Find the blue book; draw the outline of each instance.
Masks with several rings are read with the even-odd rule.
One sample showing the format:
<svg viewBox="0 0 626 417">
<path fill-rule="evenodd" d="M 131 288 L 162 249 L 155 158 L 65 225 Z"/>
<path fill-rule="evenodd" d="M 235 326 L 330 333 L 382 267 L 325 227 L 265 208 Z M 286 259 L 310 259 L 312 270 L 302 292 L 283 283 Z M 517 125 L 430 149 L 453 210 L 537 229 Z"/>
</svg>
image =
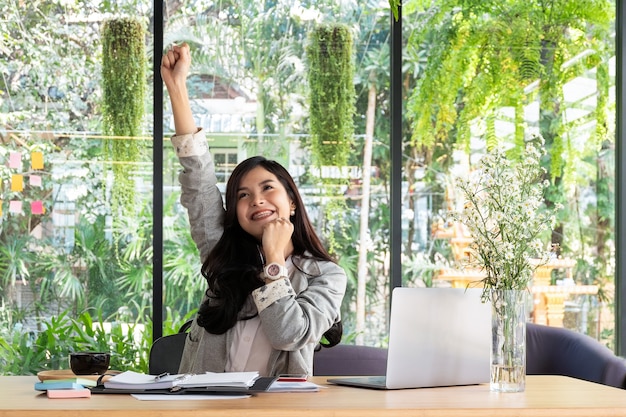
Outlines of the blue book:
<svg viewBox="0 0 626 417">
<path fill-rule="evenodd" d="M 92 387 L 97 385 L 97 379 L 92 379 L 76 376 L 78 377 L 74 377 L 59 379 L 48 379 L 43 381 L 44 384 L 56 383 L 61 382 L 72 382 L 76 383 L 85 387 Z"/>
<path fill-rule="evenodd" d="M 38 391 L 56 390 L 67 389 L 71 389 L 75 390 L 84 388 L 84 386 L 80 384 L 70 381 L 59 381 L 55 382 L 36 382 L 34 388 Z"/>
</svg>

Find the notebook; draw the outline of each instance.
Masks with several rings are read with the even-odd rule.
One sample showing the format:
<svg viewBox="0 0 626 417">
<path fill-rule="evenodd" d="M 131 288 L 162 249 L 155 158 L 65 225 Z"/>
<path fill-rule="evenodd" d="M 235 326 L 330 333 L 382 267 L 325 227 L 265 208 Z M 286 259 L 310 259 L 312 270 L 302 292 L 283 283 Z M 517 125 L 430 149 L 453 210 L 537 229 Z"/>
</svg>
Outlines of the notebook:
<svg viewBox="0 0 626 417">
<path fill-rule="evenodd" d="M 179 388 L 225 387 L 234 388 L 248 388 L 252 386 L 259 376 L 258 372 L 223 372 L 219 373 L 209 372 L 197 374 L 179 374 L 171 375 L 166 373 L 158 376 L 145 374 L 132 371 L 126 371 L 108 379 L 104 383 L 104 387 L 110 389 L 121 389 L 144 390 Z"/>
<path fill-rule="evenodd" d="M 491 326 L 491 303 L 482 303 L 480 297 L 482 292 L 482 288 L 416 288 L 396 287 L 392 294 L 387 366 L 386 376 L 328 378 L 328 382 L 336 384 L 367 388 L 386 389 L 393 389 L 469 385 L 489 382 L 490 372 Z"/>
</svg>

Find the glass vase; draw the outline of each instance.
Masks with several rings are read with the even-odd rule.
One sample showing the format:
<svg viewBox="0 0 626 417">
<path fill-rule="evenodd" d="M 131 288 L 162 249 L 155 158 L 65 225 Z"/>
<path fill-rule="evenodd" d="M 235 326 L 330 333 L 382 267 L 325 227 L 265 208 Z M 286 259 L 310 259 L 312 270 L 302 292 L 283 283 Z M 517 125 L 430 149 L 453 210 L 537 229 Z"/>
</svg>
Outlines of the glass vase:
<svg viewBox="0 0 626 417">
<path fill-rule="evenodd" d="M 500 392 L 521 392 L 525 390 L 526 363 L 526 327 L 527 291 L 521 290 L 491 290 L 492 314 L 492 340 L 490 386 L 491 391 Z"/>
</svg>

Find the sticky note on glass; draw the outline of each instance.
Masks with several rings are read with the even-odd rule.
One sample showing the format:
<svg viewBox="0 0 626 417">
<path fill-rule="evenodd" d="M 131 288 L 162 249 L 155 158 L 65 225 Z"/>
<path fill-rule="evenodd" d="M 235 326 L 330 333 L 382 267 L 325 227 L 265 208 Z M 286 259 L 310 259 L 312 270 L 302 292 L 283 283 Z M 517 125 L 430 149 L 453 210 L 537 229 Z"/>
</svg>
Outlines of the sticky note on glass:
<svg viewBox="0 0 626 417">
<path fill-rule="evenodd" d="M 42 201 L 32 201 L 31 204 L 31 213 L 34 214 L 44 214 L 44 210 L 43 203 Z"/>
<path fill-rule="evenodd" d="M 36 170 L 40 170 L 44 168 L 43 156 L 43 152 L 32 152 L 31 155 L 31 165 L 32 169 Z"/>
<path fill-rule="evenodd" d="M 40 187 L 42 184 L 42 180 L 41 176 L 37 175 L 30 175 L 29 177 L 29 181 L 31 186 L 36 186 Z"/>
<path fill-rule="evenodd" d="M 11 200 L 9 204 L 9 212 L 12 213 L 17 214 L 21 214 L 22 212 L 22 202 L 18 200 Z"/>
<path fill-rule="evenodd" d="M 15 191 L 20 192 L 18 191 L 23 191 L 23 175 L 19 174 L 13 174 L 11 180 L 11 191 Z"/>
<path fill-rule="evenodd" d="M 10 153 L 9 164 L 9 168 L 16 169 L 20 169 L 21 167 L 21 153 L 17 152 L 12 152 Z"/>
</svg>

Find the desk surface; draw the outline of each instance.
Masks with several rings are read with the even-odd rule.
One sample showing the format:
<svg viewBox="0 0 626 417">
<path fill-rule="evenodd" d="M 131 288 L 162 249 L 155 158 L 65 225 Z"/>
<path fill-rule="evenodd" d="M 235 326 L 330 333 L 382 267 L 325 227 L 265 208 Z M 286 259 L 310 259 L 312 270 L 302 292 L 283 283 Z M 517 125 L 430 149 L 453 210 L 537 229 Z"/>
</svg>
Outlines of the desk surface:
<svg viewBox="0 0 626 417">
<path fill-rule="evenodd" d="M 33 376 L 0 376 L 0 417 L 18 416 L 69 417 L 81 416 L 98 417 L 152 417 L 156 416 L 197 417 L 207 416 L 216 417 L 234 416 L 295 417 L 331 416 L 335 417 L 428 416 L 531 416 L 566 417 L 589 416 L 626 416 L 626 391 L 570 378 L 557 376 L 528 376 L 526 392 L 501 394 L 490 392 L 488 385 L 384 391 L 342 387 L 326 384 L 326 377 L 314 377 L 311 381 L 326 386 L 318 393 L 265 393 L 245 399 L 168 401 L 139 401 L 128 395 L 94 395 L 87 399 L 50 399 L 34 390 L 33 386 L 37 379 Z"/>
</svg>

